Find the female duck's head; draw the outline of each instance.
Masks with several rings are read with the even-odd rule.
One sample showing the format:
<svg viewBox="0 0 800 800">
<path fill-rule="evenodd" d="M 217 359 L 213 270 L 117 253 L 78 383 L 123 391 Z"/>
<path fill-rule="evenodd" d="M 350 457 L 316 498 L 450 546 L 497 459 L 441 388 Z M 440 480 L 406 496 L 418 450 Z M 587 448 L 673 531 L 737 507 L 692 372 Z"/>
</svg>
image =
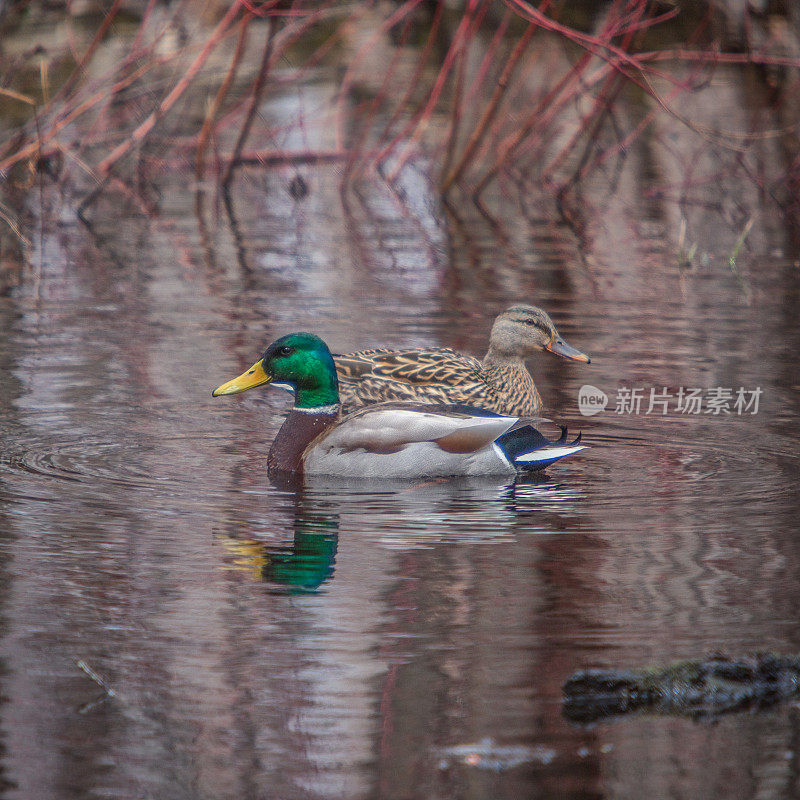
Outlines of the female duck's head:
<svg viewBox="0 0 800 800">
<path fill-rule="evenodd" d="M 590 357 L 566 343 L 560 335 L 548 314 L 539 307 L 522 304 L 512 306 L 497 317 L 492 329 L 490 339 L 489 360 L 500 358 L 524 358 L 540 350 L 547 350 L 566 359 L 589 363 Z"/>
<path fill-rule="evenodd" d="M 272 383 L 288 385 L 295 391 L 295 406 L 302 408 L 312 408 L 339 404 L 338 380 L 334 361 L 325 342 L 313 334 L 300 332 L 283 336 L 271 344 L 260 359 L 246 372 L 214 390 L 212 396 L 235 394 L 257 386 Z"/>
</svg>

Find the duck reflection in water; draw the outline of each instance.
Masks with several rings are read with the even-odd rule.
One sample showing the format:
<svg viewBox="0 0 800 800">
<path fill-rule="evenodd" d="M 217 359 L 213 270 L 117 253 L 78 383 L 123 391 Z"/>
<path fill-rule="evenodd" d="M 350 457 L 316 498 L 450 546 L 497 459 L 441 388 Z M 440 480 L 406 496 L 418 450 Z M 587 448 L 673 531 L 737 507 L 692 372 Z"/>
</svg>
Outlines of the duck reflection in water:
<svg viewBox="0 0 800 800">
<path fill-rule="evenodd" d="M 232 557 L 229 568 L 247 573 L 256 579 L 272 585 L 277 593 L 317 593 L 333 577 L 338 544 L 339 516 L 332 504 L 323 502 L 318 497 L 308 498 L 300 489 L 290 491 L 293 508 L 293 539 L 291 543 L 273 543 L 265 540 L 264 533 L 272 534 L 275 524 L 264 519 L 259 521 L 230 522 L 227 530 L 219 535 L 225 549 Z"/>
</svg>

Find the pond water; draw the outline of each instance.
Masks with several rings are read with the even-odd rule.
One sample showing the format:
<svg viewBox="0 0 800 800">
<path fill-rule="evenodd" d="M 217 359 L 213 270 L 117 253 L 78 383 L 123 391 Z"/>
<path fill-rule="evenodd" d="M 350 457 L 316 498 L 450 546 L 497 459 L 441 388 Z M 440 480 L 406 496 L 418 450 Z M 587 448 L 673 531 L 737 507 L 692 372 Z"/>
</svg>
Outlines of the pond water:
<svg viewBox="0 0 800 800">
<path fill-rule="evenodd" d="M 601 272 L 582 266 L 567 229 L 533 217 L 509 238 L 468 205 L 457 213 L 376 190 L 340 204 L 335 164 L 303 172 L 309 194 L 292 198 L 293 169 L 241 173 L 229 208 L 214 194 L 197 200 L 178 176 L 169 177 L 159 217 L 100 203 L 91 229 L 76 223 L 69 198 L 47 188 L 31 193 L 38 215 L 23 283 L 0 303 L 0 676 L 0 785 L 8 798 L 483 798 L 796 797 L 800 791 L 800 717 L 792 703 L 706 720 L 643 713 L 580 726 L 563 716 L 561 686 L 584 667 L 639 668 L 717 653 L 800 652 L 800 495 L 797 491 L 800 270 L 786 257 L 750 255 L 744 286 L 721 256 L 684 272 L 662 251 L 631 271 L 630 252 L 607 258 Z M 550 417 L 582 433 L 589 448 L 533 479 L 355 485 L 315 482 L 301 489 L 271 485 L 265 472 L 266 453 L 290 398 L 275 389 L 213 400 L 209 391 L 250 364 L 268 341 L 291 330 L 314 330 L 339 351 L 377 345 L 446 344 L 481 356 L 494 315 L 519 299 L 547 307 L 567 341 L 592 355 L 592 365 L 566 363 L 545 354 L 530 362 Z M 762 390 L 757 414 L 681 414 L 674 399 L 680 387 Z M 607 410 L 588 418 L 578 413 L 578 391 L 586 383 L 609 395 Z M 615 413 L 625 388 L 645 391 L 641 413 Z M 674 397 L 647 415 L 650 388 Z"/>
<path fill-rule="evenodd" d="M 359 4 L 329 56 L 302 40 L 277 59 L 247 147 L 285 165 L 239 170 L 228 198 L 217 190 L 211 154 L 200 187 L 188 171 L 198 126 L 229 62 L 219 54 L 184 107 L 137 150 L 136 182 L 110 182 L 77 221 L 84 169 L 118 141 L 113 124 L 141 122 L 182 72 L 168 61 L 89 121 L 59 128 L 60 159 L 42 159 L 40 174 L 9 170 L 0 213 L 0 284 L 16 284 L 0 297 L 0 796 L 5 799 L 316 800 L 503 798 L 795 798 L 800 796 L 800 705 L 791 701 L 719 715 L 637 713 L 579 723 L 566 714 L 562 686 L 585 667 L 639 670 L 722 653 L 737 659 L 760 651 L 800 656 L 800 267 L 792 174 L 796 175 L 796 92 L 774 74 L 717 65 L 701 76 L 670 66 L 694 90 L 681 92 L 654 72 L 666 114 L 632 85 L 597 84 L 603 71 L 587 70 L 585 94 L 554 104 L 475 205 L 469 191 L 528 114 L 579 57 L 561 39 L 537 36 L 482 153 L 443 203 L 435 181 L 441 162 L 457 154 L 490 98 L 493 80 L 474 82 L 491 37 L 476 37 L 464 74 L 461 130 L 447 145 L 456 115 L 440 108 L 409 137 L 403 102 L 438 76 L 386 34 L 381 4 Z M 290 331 L 313 330 L 339 352 L 374 346 L 444 345 L 481 356 L 495 315 L 518 301 L 542 305 L 570 344 L 591 355 L 591 364 L 568 363 L 545 353 L 529 362 L 550 418 L 582 436 L 588 449 L 530 478 L 384 483 L 310 481 L 303 487 L 272 484 L 266 476 L 266 454 L 291 399 L 274 388 L 213 400 L 210 390 L 249 367 L 268 342 Z M 95 69 L 108 80 L 135 32 L 122 29 L 101 44 Z M 358 149 L 385 146 L 391 132 L 402 144 L 386 164 L 394 185 L 356 158 Z M 251 38 L 238 91 L 245 97 L 261 56 L 263 27 Z M 554 204 L 553 180 L 591 159 L 594 167 Z M 231 151 L 239 105 L 219 123 L 211 150 Z M 609 90 L 614 119 L 596 127 L 586 102 Z M 37 54 L 44 25 L 33 17 L 16 50 Z M 95 29 L 59 32 L 65 52 L 81 52 Z M 591 417 L 579 412 L 583 386 L 608 404 Z M 590 120 L 594 149 L 570 137 Z M 681 411 L 688 390 L 696 390 L 704 406 Z M 27 242 L 11 235 L 7 205 Z M 342 135 L 355 161 L 339 158 Z M 42 81 L 44 60 L 26 65 Z"/>
</svg>

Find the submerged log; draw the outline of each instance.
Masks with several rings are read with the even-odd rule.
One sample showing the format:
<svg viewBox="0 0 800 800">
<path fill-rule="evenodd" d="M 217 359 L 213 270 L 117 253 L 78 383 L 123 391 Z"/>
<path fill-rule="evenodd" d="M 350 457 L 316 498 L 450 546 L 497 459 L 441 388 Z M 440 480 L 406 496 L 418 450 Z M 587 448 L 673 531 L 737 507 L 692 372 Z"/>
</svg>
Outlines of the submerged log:
<svg viewBox="0 0 800 800">
<path fill-rule="evenodd" d="M 587 723 L 618 715 L 639 711 L 651 713 L 707 718 L 743 710 L 765 708 L 800 695 L 800 656 L 786 656 L 771 654 L 758 654 L 734 660 L 719 655 L 701 661 L 681 661 L 666 667 L 627 671 L 594 669 L 581 670 L 570 677 L 563 686 L 564 700 L 563 713 L 570 721 Z"/>
</svg>

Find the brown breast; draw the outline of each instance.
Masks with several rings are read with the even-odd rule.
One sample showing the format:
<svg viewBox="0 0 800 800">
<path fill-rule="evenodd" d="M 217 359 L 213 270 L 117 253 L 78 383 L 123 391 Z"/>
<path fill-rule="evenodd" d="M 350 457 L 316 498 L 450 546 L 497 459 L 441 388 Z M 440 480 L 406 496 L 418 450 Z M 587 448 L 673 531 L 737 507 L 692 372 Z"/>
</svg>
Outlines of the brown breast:
<svg viewBox="0 0 800 800">
<path fill-rule="evenodd" d="M 292 409 L 283 424 L 271 446 L 268 457 L 268 474 L 302 474 L 304 452 L 313 440 L 339 420 L 340 412 L 338 406 L 335 411 L 325 412 L 304 411 L 296 408 Z"/>
</svg>

